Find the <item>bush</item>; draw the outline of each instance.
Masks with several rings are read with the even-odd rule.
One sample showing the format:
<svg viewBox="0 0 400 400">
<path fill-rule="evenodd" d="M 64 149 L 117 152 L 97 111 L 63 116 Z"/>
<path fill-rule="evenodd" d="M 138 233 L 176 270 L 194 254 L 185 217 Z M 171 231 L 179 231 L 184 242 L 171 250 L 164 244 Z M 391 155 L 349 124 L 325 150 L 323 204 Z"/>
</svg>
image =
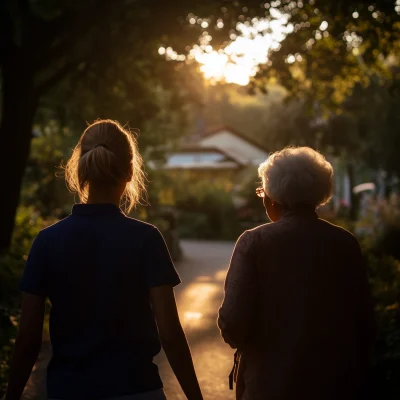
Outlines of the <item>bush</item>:
<svg viewBox="0 0 400 400">
<path fill-rule="evenodd" d="M 186 238 L 208 239 L 221 240 L 236 240 L 242 230 L 240 226 L 237 212 L 232 200 L 232 194 L 221 187 L 202 181 L 197 183 L 192 183 L 190 192 L 183 196 L 177 199 L 176 206 L 178 210 L 178 230 L 181 237 Z"/>
<path fill-rule="evenodd" d="M 400 398 L 400 383 L 398 379 L 400 375 L 400 320 L 399 316 L 400 292 L 400 262 L 394 258 L 381 253 L 378 253 L 373 250 L 369 250 L 365 254 L 370 280 L 371 288 L 375 305 L 375 314 L 378 327 L 378 334 L 376 352 L 375 366 L 377 391 L 380 399 L 396 399 Z"/>
<path fill-rule="evenodd" d="M 188 239 L 196 239 L 200 238 L 205 239 L 210 239 L 213 235 L 212 231 L 212 227 L 210 227 L 209 220 L 207 214 L 199 212 L 193 212 L 188 211 L 180 213 L 179 222 L 179 230 L 178 228 L 179 236 Z"/>
<path fill-rule="evenodd" d="M 391 199 L 368 199 L 369 201 L 360 214 L 359 220 L 354 223 L 337 216 L 332 222 L 355 232 L 360 241 L 362 246 L 369 275 L 371 289 L 375 306 L 375 315 L 378 328 L 374 366 L 375 385 L 378 398 L 384 400 L 400 399 L 400 382 L 398 378 L 400 374 L 400 254 L 399 250 L 400 230 L 400 205 L 398 201 L 398 197 L 394 195 Z"/>
<path fill-rule="evenodd" d="M 149 214 L 147 219 L 149 223 L 154 224 L 161 232 L 164 238 L 172 258 L 175 261 L 179 261 L 182 256 L 182 251 L 179 240 L 179 236 L 177 228 L 176 213 L 172 210 L 164 209 L 159 209 L 155 212 Z"/>
<path fill-rule="evenodd" d="M 0 364 L 0 397 L 5 391 L 9 370 L 9 366 L 13 345 L 15 339 L 20 309 L 21 295 L 19 288 L 19 282 L 32 242 L 44 225 L 44 221 L 38 215 L 33 208 L 20 208 L 18 212 L 11 246 L 7 253 L 0 258 Z"/>
<path fill-rule="evenodd" d="M 379 399 L 391 400 L 400 398 L 400 383 L 398 379 L 400 374 L 400 254 L 398 247 L 400 236 L 400 206 L 396 194 L 389 199 L 371 199 L 361 214 L 361 218 L 356 223 L 355 229 L 361 241 L 369 274 L 372 293 L 375 304 L 375 314 L 378 327 L 378 333 L 375 364 L 376 390 L 379 395 Z"/>
</svg>

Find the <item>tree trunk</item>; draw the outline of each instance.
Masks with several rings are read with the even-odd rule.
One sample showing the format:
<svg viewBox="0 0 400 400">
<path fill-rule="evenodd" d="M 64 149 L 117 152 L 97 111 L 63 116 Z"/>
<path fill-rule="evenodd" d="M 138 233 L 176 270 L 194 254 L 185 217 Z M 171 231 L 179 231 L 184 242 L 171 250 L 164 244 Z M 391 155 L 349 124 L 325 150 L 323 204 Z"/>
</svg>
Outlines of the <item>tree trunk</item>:
<svg viewBox="0 0 400 400">
<path fill-rule="evenodd" d="M 2 118 L 0 126 L 0 135 L 2 150 L 2 154 L 0 158 L 1 184 L 3 190 L 2 203 L 0 210 L 0 253 L 6 250 L 11 242 L 17 208 L 19 204 L 21 187 L 26 165 L 28 160 L 32 135 L 32 128 L 37 106 L 37 98 L 34 88 L 33 73 L 30 69 L 29 61 L 13 53 L 2 63 L 2 83 L 3 87 L 2 110 Z"/>
</svg>

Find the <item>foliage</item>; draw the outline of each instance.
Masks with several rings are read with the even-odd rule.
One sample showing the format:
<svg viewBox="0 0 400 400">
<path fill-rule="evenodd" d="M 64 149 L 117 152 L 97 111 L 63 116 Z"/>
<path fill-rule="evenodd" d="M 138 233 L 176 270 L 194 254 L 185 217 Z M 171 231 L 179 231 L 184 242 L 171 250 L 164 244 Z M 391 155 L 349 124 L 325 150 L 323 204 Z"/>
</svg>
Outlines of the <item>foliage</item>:
<svg viewBox="0 0 400 400">
<path fill-rule="evenodd" d="M 275 2 L 262 2 L 262 12 L 258 2 L 247 1 L 244 9 L 240 3 L 226 7 L 229 18 L 224 15 L 224 23 L 239 20 L 250 29 L 253 23 L 263 18 L 271 21 L 279 15 L 287 15 L 292 32 L 287 35 L 278 48 L 271 51 L 267 64 L 261 65 L 258 73 L 251 82 L 250 90 L 255 94 L 259 88 L 262 92 L 268 92 L 271 85 L 278 83 L 284 87 L 288 96 L 286 104 L 267 105 L 263 115 L 260 107 L 248 106 L 245 113 L 237 106 L 229 116 L 225 111 L 223 118 L 232 121 L 237 120 L 236 116 L 247 114 L 243 119 L 249 126 L 243 130 L 259 140 L 271 150 L 288 145 L 308 145 L 346 158 L 348 162 L 348 173 L 353 184 L 354 169 L 361 164 L 374 168 L 383 168 L 391 174 L 400 173 L 400 164 L 395 150 L 399 137 L 398 132 L 399 78 L 400 5 L 392 0 L 381 0 L 376 2 L 315 0 L 295 2 L 283 0 Z M 220 105 L 225 106 L 226 98 L 221 98 Z M 257 118 L 249 118 L 255 113 Z M 355 213 L 353 208 L 351 214 L 353 218 Z M 265 36 L 271 32 L 262 32 Z M 353 197 L 352 204 L 357 201 Z M 238 121 L 239 126 L 245 125 Z"/>
<path fill-rule="evenodd" d="M 375 305 L 376 318 L 378 326 L 378 336 L 376 352 L 376 365 L 377 391 L 381 399 L 396 399 L 400 394 L 400 386 L 397 377 L 400 372 L 400 255 L 398 251 L 398 246 L 400 219 L 400 207 L 398 194 L 394 193 L 388 198 L 378 198 L 368 197 L 360 218 L 355 225 L 355 230 L 361 239 L 369 275 L 372 292 Z"/>
<path fill-rule="evenodd" d="M 372 82 L 366 87 L 357 84 L 352 93 L 340 107 L 340 114 L 332 113 L 326 118 L 318 117 L 318 109 L 310 109 L 308 103 L 303 99 L 284 101 L 282 92 L 272 90 L 267 96 L 257 94 L 252 98 L 241 90 L 235 90 L 228 86 L 219 86 L 208 88 L 206 94 L 207 101 L 201 114 L 207 126 L 229 125 L 244 133 L 270 151 L 275 151 L 289 145 L 304 145 L 320 149 L 326 154 L 334 155 L 346 161 L 353 169 L 362 167 L 377 170 L 381 168 L 388 172 L 388 177 L 400 172 L 400 165 L 396 151 L 399 138 L 398 132 L 399 120 L 399 93 L 396 88 L 399 82 L 388 80 L 382 83 Z"/>
<path fill-rule="evenodd" d="M 323 132 L 321 145 L 334 149 L 336 153 L 345 152 L 349 157 L 350 153 L 354 161 L 362 162 L 372 168 L 378 169 L 382 168 L 388 172 L 389 176 L 400 173 L 400 164 L 395 149 L 399 139 L 398 130 L 399 118 L 398 109 L 400 104 L 399 87 L 400 80 L 388 78 L 382 82 L 375 79 L 366 86 L 356 84 L 351 95 L 347 97 L 340 109 L 340 114 L 331 115 Z"/>
<path fill-rule="evenodd" d="M 399 295 L 400 291 L 400 261 L 381 253 L 376 253 L 371 249 L 365 253 L 368 269 L 373 297 L 375 304 L 375 315 L 378 326 L 378 336 L 376 348 L 376 355 L 375 366 L 377 391 L 380 399 L 397 399 L 400 393 L 400 386 L 397 378 L 400 371 L 400 299 Z"/>
<path fill-rule="evenodd" d="M 173 184 L 175 203 L 176 208 L 178 212 L 177 217 L 178 230 L 181 236 L 185 238 L 215 239 L 224 240 L 236 240 L 241 233 L 241 229 L 236 209 L 233 204 L 232 195 L 229 182 L 212 182 L 205 180 L 197 180 L 192 177 L 186 177 L 183 175 L 177 177 Z"/>
<path fill-rule="evenodd" d="M 159 226 L 166 237 L 173 235 L 177 241 L 177 236 L 184 238 L 235 240 L 241 232 L 238 215 L 233 203 L 233 193 L 232 180 L 225 176 L 215 176 L 212 171 L 210 176 L 202 176 L 202 172 L 198 174 L 187 171 L 168 171 L 161 168 L 157 169 L 148 168 L 149 187 L 148 200 L 149 207 L 142 207 L 137 210 L 136 214 L 138 218 L 146 220 Z"/>
<path fill-rule="evenodd" d="M 44 225 L 44 221 L 36 210 L 32 208 L 20 208 L 16 220 L 16 227 L 14 231 L 12 243 L 7 253 L 0 258 L 0 395 L 4 392 L 6 383 L 8 378 L 8 371 L 12 348 L 18 322 L 21 294 L 19 290 L 19 282 L 32 242 Z"/>
<path fill-rule="evenodd" d="M 186 238 L 193 238 L 221 240 L 236 240 L 242 230 L 239 223 L 236 211 L 229 196 L 218 188 L 214 191 L 210 191 L 202 199 L 188 198 L 186 202 L 179 203 L 181 208 L 178 219 L 178 226 L 181 237 Z"/>
<path fill-rule="evenodd" d="M 238 88 L 231 85 L 219 85 L 205 89 L 205 102 L 204 107 L 199 114 L 207 127 L 224 126 L 229 126 L 239 131 L 272 153 L 289 145 L 306 145 L 319 148 L 320 140 L 320 128 L 313 125 L 315 117 L 304 102 L 300 100 L 285 101 L 287 94 L 281 87 L 271 85 L 267 94 L 257 93 L 251 95 L 246 88 Z"/>
<path fill-rule="evenodd" d="M 397 244 L 395 238 L 399 231 L 400 227 L 400 198 L 398 192 L 393 192 L 389 197 L 385 198 L 364 195 L 365 197 L 364 203 L 360 217 L 355 226 L 356 233 L 364 240 L 366 247 L 374 247 L 383 254 L 387 254 L 400 260 L 400 255 L 397 250 Z"/>
<path fill-rule="evenodd" d="M 253 82 L 255 86 L 261 87 L 270 81 L 277 81 L 287 89 L 290 97 L 302 99 L 305 105 L 316 117 L 316 123 L 323 115 L 327 123 L 322 125 L 315 131 L 318 140 L 314 142 L 314 146 L 331 150 L 354 161 L 354 165 L 349 165 L 349 173 L 355 164 L 362 162 L 374 168 L 380 167 L 395 173 L 400 172 L 400 165 L 390 143 L 398 143 L 398 99 L 400 24 L 399 10 L 392 1 L 384 0 L 368 3 L 360 1 L 329 1 L 319 0 L 305 2 L 301 8 L 285 1 L 281 2 L 280 10 L 291 14 L 290 22 L 294 27 L 293 32 L 286 37 L 279 50 L 271 54 L 270 65 L 263 68 Z"/>
<path fill-rule="evenodd" d="M 157 115 L 162 114 L 161 107 L 178 110 L 187 100 L 195 98 L 198 91 L 190 67 L 184 69 L 182 64 L 164 62 L 157 52 L 158 45 L 169 43 L 180 53 L 189 45 L 198 42 L 199 35 L 205 31 L 199 24 L 189 24 L 191 13 L 208 16 L 210 32 L 216 45 L 224 46 L 239 22 L 251 23 L 252 18 L 269 18 L 278 11 L 290 15 L 293 32 L 284 41 L 278 51 L 271 55 L 269 64 L 261 68 L 253 86 L 265 89 L 266 83 L 277 80 L 293 95 L 301 93 L 303 97 L 319 100 L 324 99 L 324 105 L 339 104 L 349 93 L 355 82 L 370 82 L 366 72 L 369 68 L 381 77 L 392 70 L 387 65 L 388 56 L 397 54 L 398 20 L 392 0 L 381 0 L 375 3 L 372 10 L 360 1 L 320 1 L 296 2 L 286 0 L 271 3 L 248 0 L 244 2 L 207 0 L 200 3 L 185 1 L 156 2 L 152 1 L 57 1 L 42 0 L 21 2 L 7 1 L 1 4 L 1 46 L 0 63 L 2 78 L 8 85 L 2 85 L 2 120 L 0 129 L 4 144 L 15 156 L 5 182 L 10 191 L 4 211 L 3 226 L 0 232 L 0 249 L 7 246 L 18 201 L 21 182 L 28 157 L 32 123 L 39 108 L 48 107 L 59 115 L 63 126 L 81 129 L 81 120 L 105 116 L 130 122 L 142 128 Z M 158 141 L 163 135 L 151 135 L 152 129 L 146 133 L 146 139 Z M 215 23 L 220 17 L 224 20 L 223 28 L 217 28 Z M 289 63 L 290 55 L 299 60 L 304 62 Z M 160 105 L 160 91 L 167 93 Z M 168 129 L 170 135 L 181 130 Z M 356 9 L 358 17 L 349 18 Z M 325 21 L 326 26 L 323 30 L 320 24 Z M 54 104 L 67 104 L 63 108 Z M 91 16 L 88 24 L 87 15 Z"/>
<path fill-rule="evenodd" d="M 67 159 L 71 150 L 76 143 L 79 136 L 66 127 L 61 127 L 59 121 L 54 119 L 49 119 L 45 125 L 36 124 L 35 136 L 32 140 L 31 153 L 25 175 L 21 193 L 21 205 L 28 207 L 32 206 L 36 208 L 43 217 L 61 218 L 69 213 L 70 205 L 74 199 L 72 195 L 67 191 L 64 179 L 57 179 L 62 177 L 62 170 L 59 168 L 63 161 Z"/>
<path fill-rule="evenodd" d="M 254 85 L 263 85 L 271 79 L 277 80 L 293 95 L 309 95 L 330 109 L 341 104 L 351 92 L 356 83 L 369 83 L 373 74 L 383 77 L 391 72 L 393 62 L 388 60 L 398 53 L 398 43 L 400 35 L 399 12 L 392 0 L 382 0 L 370 3 L 354 0 L 340 0 L 333 2 L 329 0 L 311 0 L 297 3 L 284 0 L 268 10 L 271 14 L 273 8 L 278 9 L 283 13 L 289 13 L 293 32 L 287 36 L 278 50 L 271 54 L 269 65 L 262 69 L 254 81 Z"/>
<path fill-rule="evenodd" d="M 0 230 L 0 251 L 6 249 L 10 243 L 16 210 L 19 203 L 21 186 L 28 159 L 34 121 L 41 123 L 38 110 L 49 109 L 60 122 L 60 126 L 72 129 L 76 132 L 82 131 L 82 122 L 100 117 L 119 119 L 147 129 L 145 146 L 165 141 L 165 135 L 153 135 L 163 130 L 155 130 L 151 119 L 168 121 L 182 119 L 180 113 L 171 118 L 168 111 L 184 109 L 184 101 L 191 97 L 190 75 L 181 72 L 176 74 L 178 66 L 173 63 L 165 63 L 157 52 L 158 44 L 173 35 L 172 41 L 182 43 L 182 38 L 197 40 L 198 32 L 190 31 L 177 19 L 181 15 L 186 15 L 193 6 L 192 2 L 118 1 L 52 1 L 46 0 L 21 2 L 12 0 L 0 2 L 0 35 L 1 109 L 0 134 L 3 145 L 14 157 L 0 159 L 0 169 L 9 171 L 2 180 L 9 192 L 0 211 L 2 223 Z M 168 134 L 179 134 L 183 129 L 173 129 L 169 125 Z M 213 9 L 214 2 L 208 0 L 207 5 Z"/>
<path fill-rule="evenodd" d="M 378 331 L 373 372 L 375 389 L 379 399 L 386 400 L 393 400 L 399 398 L 400 392 L 400 385 L 397 378 L 400 372 L 400 257 L 397 251 L 398 244 L 400 220 L 400 205 L 398 201 L 398 195 L 394 194 L 387 199 L 369 197 L 369 201 L 364 204 L 364 208 L 360 214 L 360 218 L 355 222 L 340 216 L 330 221 L 355 233 L 360 240 L 363 251 L 369 278 L 371 290 L 375 307 L 375 315 Z M 387 237 L 394 237 L 398 240 L 389 242 L 392 246 L 387 246 Z"/>
</svg>

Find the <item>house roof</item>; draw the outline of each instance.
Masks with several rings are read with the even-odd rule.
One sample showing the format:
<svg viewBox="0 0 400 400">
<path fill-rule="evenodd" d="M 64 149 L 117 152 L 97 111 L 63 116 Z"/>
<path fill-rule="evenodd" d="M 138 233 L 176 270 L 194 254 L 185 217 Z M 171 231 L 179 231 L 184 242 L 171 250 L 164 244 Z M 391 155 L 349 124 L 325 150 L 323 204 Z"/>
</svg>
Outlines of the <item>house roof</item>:
<svg viewBox="0 0 400 400">
<path fill-rule="evenodd" d="M 217 169 L 221 170 L 230 169 L 238 169 L 245 165 L 219 148 L 210 147 L 186 146 L 169 154 L 168 162 L 163 167 L 163 169 L 172 170 L 190 169 L 203 170 Z M 172 160 L 180 156 L 190 156 L 184 160 Z M 218 157 L 213 159 L 201 158 L 201 154 L 206 157 L 210 155 Z M 200 158 L 197 160 L 197 154 Z"/>
<path fill-rule="evenodd" d="M 175 166 L 169 166 L 167 165 L 162 167 L 162 169 L 167 170 L 182 170 L 186 169 L 191 170 L 225 170 L 238 169 L 241 167 L 238 163 L 231 161 L 226 161 L 222 162 L 216 163 L 211 162 L 207 163 L 192 163 L 183 165 Z"/>
<path fill-rule="evenodd" d="M 231 161 L 236 163 L 242 166 L 246 166 L 246 161 L 236 156 L 227 150 L 215 147 L 201 147 L 197 146 L 190 144 L 181 147 L 170 154 L 196 153 L 218 153 L 224 156 L 227 161 Z"/>
<path fill-rule="evenodd" d="M 271 152 L 254 139 L 250 138 L 239 131 L 235 129 L 228 125 L 223 125 L 212 129 L 202 134 L 199 140 L 208 137 L 215 135 L 223 131 L 227 131 L 237 136 L 263 151 L 264 151 L 268 153 Z"/>
</svg>

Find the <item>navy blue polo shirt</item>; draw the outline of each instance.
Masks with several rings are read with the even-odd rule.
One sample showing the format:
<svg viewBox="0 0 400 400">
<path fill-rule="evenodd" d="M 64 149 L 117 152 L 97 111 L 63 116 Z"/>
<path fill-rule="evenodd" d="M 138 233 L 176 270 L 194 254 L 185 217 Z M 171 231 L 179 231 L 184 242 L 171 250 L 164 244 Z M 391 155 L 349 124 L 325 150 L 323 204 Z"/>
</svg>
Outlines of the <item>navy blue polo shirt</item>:
<svg viewBox="0 0 400 400">
<path fill-rule="evenodd" d="M 119 208 L 111 204 L 80 204 L 73 207 L 72 214 L 63 220 L 41 231 L 32 246 L 21 283 L 22 292 L 46 296 L 51 300 L 50 331 L 53 354 L 47 373 L 48 397 L 60 399 L 95 399 L 128 395 L 160 389 L 162 385 L 157 366 L 153 362 L 153 358 L 161 349 L 156 323 L 152 311 L 149 295 L 149 288 L 165 285 L 178 285 L 180 281 L 161 233 L 154 226 L 125 216 Z"/>
</svg>

